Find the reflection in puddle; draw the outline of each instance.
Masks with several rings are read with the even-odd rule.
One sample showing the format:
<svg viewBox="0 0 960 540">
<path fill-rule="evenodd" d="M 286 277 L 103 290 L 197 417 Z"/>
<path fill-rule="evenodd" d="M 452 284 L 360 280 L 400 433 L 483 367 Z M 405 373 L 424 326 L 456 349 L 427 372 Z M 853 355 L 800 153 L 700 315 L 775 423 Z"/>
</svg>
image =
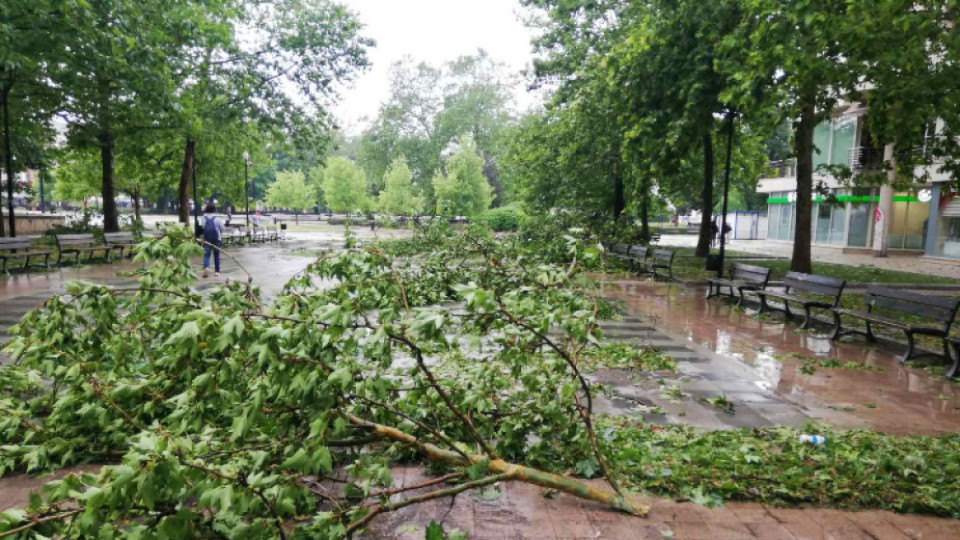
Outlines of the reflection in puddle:
<svg viewBox="0 0 960 540">
<path fill-rule="evenodd" d="M 825 327 L 807 332 L 799 331 L 796 323 L 784 324 L 782 312 L 758 318 L 752 309 L 741 310 L 722 300 L 705 298 L 705 290 L 679 285 L 632 280 L 619 282 L 620 288 L 612 287 L 611 296 L 625 302 L 630 315 L 658 319 L 654 325 L 664 332 L 714 352 L 721 357 L 739 361 L 750 368 L 754 383 L 783 397 L 816 410 L 827 409 L 851 414 L 863 425 L 893 433 L 960 432 L 960 386 L 919 370 L 905 368 L 898 363 L 899 352 L 881 345 L 870 347 L 860 343 L 840 343 L 831 341 Z M 840 364 L 853 363 L 875 369 L 828 367 L 820 367 L 819 360 L 830 366 L 834 358 Z M 822 415 L 825 420 L 835 421 L 830 415 Z"/>
</svg>

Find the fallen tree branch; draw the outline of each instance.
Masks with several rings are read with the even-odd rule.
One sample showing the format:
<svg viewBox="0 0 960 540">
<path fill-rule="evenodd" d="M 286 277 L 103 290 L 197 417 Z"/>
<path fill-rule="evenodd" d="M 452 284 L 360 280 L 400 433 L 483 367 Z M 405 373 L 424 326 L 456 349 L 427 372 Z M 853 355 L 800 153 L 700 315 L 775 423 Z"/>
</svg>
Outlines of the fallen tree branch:
<svg viewBox="0 0 960 540">
<path fill-rule="evenodd" d="M 649 510 L 647 506 L 628 497 L 604 490 L 595 488 L 584 483 L 564 476 L 506 462 L 501 459 L 490 460 L 486 456 L 478 455 L 469 456 L 469 461 L 465 460 L 462 456 L 454 452 L 442 449 L 432 444 L 423 442 L 411 435 L 394 428 L 371 422 L 347 413 L 346 418 L 354 425 L 367 429 L 379 436 L 417 447 L 427 459 L 458 466 L 469 466 L 486 461 L 487 470 L 492 473 L 509 475 L 509 479 L 531 483 L 542 487 L 551 488 L 581 498 L 606 504 L 618 510 L 639 516 L 645 516 Z"/>
</svg>

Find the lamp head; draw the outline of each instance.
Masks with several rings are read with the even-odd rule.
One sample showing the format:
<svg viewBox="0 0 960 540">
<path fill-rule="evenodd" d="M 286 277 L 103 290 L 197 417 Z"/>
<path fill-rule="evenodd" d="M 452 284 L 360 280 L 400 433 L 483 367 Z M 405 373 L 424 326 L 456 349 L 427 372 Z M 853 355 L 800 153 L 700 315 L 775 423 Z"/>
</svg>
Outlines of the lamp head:
<svg viewBox="0 0 960 540">
<path fill-rule="evenodd" d="M 246 151 L 244 151 L 243 154 L 243 158 L 245 162 L 248 161 L 249 161 L 249 153 Z"/>
</svg>

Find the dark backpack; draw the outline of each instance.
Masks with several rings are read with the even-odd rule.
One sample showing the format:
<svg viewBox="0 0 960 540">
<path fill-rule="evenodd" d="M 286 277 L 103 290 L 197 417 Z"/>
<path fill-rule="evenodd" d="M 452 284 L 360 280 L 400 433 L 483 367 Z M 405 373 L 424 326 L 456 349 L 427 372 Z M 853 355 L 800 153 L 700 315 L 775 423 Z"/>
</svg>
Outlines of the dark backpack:
<svg viewBox="0 0 960 540">
<path fill-rule="evenodd" d="M 212 244 L 219 244 L 221 240 L 220 232 L 217 226 L 217 218 L 214 216 L 205 217 L 203 228 L 203 240 Z"/>
</svg>

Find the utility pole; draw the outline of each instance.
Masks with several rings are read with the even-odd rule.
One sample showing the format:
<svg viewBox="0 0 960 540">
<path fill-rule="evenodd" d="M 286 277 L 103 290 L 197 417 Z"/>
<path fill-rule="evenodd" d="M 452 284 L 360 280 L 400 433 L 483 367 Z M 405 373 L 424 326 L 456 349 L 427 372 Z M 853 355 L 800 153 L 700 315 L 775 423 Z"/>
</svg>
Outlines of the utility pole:
<svg viewBox="0 0 960 540">
<path fill-rule="evenodd" d="M 249 157 L 249 153 L 245 151 L 243 154 L 244 164 L 244 184 L 245 206 L 245 224 L 249 233 L 249 206 L 248 183 L 248 173 Z"/>
</svg>

